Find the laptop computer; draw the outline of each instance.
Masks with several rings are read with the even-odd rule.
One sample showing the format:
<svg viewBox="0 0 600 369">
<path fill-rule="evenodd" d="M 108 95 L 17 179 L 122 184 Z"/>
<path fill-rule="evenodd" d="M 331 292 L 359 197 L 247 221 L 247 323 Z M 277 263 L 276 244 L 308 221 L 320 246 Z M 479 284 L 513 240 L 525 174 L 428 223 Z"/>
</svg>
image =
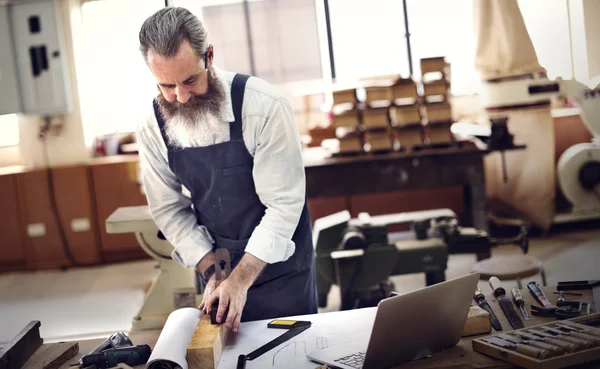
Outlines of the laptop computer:
<svg viewBox="0 0 600 369">
<path fill-rule="evenodd" d="M 383 369 L 428 356 L 443 349 L 455 346 L 460 340 L 479 277 L 478 272 L 420 289 L 409 293 L 388 298 L 379 302 L 374 323 L 368 342 L 356 343 L 347 344 L 307 353 L 307 359 L 336 368 L 349 369 L 365 368 L 370 369 Z"/>
</svg>

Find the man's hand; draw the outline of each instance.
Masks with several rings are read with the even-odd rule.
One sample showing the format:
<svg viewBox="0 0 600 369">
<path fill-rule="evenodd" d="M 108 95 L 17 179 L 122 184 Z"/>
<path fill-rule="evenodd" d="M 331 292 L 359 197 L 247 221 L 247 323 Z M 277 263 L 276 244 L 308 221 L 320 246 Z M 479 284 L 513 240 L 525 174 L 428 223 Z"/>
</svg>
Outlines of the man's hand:
<svg viewBox="0 0 600 369">
<path fill-rule="evenodd" d="M 238 332 L 241 319 L 242 312 L 246 302 L 247 292 L 250 287 L 258 277 L 264 268 L 266 263 L 251 254 L 246 253 L 238 265 L 234 269 L 229 277 L 220 284 L 202 304 L 209 314 L 214 302 L 219 301 L 216 317 L 217 322 L 220 323 L 225 312 L 229 307 L 225 324 L 226 328 L 231 328 L 234 332 Z"/>
<path fill-rule="evenodd" d="M 208 299 L 212 294 L 216 288 L 216 274 L 213 274 L 212 276 L 206 284 L 203 294 L 203 298 L 201 303 L 199 307 L 199 309 L 206 313 L 206 302 Z"/>
</svg>

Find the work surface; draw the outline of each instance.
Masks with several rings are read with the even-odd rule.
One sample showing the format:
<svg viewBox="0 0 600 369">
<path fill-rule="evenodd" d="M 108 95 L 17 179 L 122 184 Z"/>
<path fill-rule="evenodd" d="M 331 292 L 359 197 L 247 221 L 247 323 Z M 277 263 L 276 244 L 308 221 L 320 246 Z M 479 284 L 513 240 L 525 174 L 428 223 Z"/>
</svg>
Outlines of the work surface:
<svg viewBox="0 0 600 369">
<path fill-rule="evenodd" d="M 247 368 L 315 368 L 319 365 L 306 359 L 305 354 L 310 351 L 354 341 L 367 341 L 376 311 L 375 307 L 355 310 L 309 315 L 298 318 L 311 321 L 313 325 L 307 330 L 254 361 L 247 363 Z M 481 368 L 494 369 L 515 368 L 510 364 L 491 358 L 473 351 L 471 345 L 471 339 L 479 336 L 462 338 L 457 346 L 435 353 L 432 357 L 403 364 L 398 368 L 407 369 L 440 368 Z M 269 321 L 243 322 L 238 335 L 231 335 L 218 368 L 235 368 L 238 355 L 247 354 L 282 333 L 282 331 L 265 327 Z M 148 344 L 153 347 L 161 331 L 149 331 L 140 333 L 131 333 L 130 337 L 134 344 Z M 505 332 L 512 329 L 494 297 L 489 294 L 486 298 L 502 324 Z M 81 355 L 90 351 L 103 340 L 80 341 L 80 353 L 60 368 L 67 369 L 70 363 L 75 363 Z M 544 318 L 533 316 L 530 321 L 523 321 L 527 327 L 555 320 L 551 318 Z M 570 297 L 569 300 L 593 302 L 592 293 L 588 291 L 582 291 L 583 297 Z M 539 306 L 535 301 L 527 289 L 522 291 L 528 310 L 532 303 Z M 551 302 L 555 303 L 558 296 L 553 294 L 555 287 L 546 287 L 544 291 Z M 581 368 L 598 368 L 600 364 L 595 363 Z M 407 317 L 407 319 L 416 319 L 416 317 Z"/>
</svg>

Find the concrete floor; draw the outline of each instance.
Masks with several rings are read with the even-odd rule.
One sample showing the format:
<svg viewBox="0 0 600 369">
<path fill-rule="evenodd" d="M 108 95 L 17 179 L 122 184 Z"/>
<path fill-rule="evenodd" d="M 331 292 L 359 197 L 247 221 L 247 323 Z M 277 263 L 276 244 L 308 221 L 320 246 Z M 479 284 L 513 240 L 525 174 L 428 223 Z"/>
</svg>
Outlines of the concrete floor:
<svg viewBox="0 0 600 369">
<path fill-rule="evenodd" d="M 68 339 L 103 337 L 120 330 L 126 331 L 130 328 L 131 320 L 143 302 L 145 289 L 155 274 L 154 261 L 144 261 L 61 271 L 56 270 L 24 273 L 12 273 L 0 275 L 0 343 L 10 340 L 31 320 L 42 321 L 41 334 L 47 343 Z M 530 242 L 529 254 L 543 261 L 550 285 L 562 280 L 587 279 L 600 279 L 600 228 L 565 232 L 553 232 L 549 236 L 533 238 Z M 470 255 L 450 255 L 446 278 L 451 279 L 468 273 L 476 259 Z M 392 277 L 398 292 L 405 293 L 426 286 L 423 273 Z M 334 286 L 330 293 L 327 307 L 319 312 L 338 310 L 340 305 L 339 290 Z M 512 246 L 504 246 L 494 250 L 493 255 L 520 254 L 520 249 Z M 487 282 L 481 280 L 480 287 L 484 293 L 491 292 Z M 512 284 L 508 282 L 504 287 L 511 288 Z"/>
</svg>

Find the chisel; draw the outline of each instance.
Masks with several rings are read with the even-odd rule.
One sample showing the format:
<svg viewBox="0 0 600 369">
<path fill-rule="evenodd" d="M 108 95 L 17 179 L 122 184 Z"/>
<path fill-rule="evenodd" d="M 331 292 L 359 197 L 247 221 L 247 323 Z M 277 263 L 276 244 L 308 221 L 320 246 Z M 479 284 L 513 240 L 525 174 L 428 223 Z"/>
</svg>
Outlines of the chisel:
<svg viewBox="0 0 600 369">
<path fill-rule="evenodd" d="M 485 299 L 484 294 L 480 290 L 478 286 L 475 292 L 474 298 L 478 305 L 480 307 L 486 311 L 490 314 L 490 321 L 493 328 L 497 331 L 501 331 L 502 327 L 498 319 L 488 303 Z"/>
<path fill-rule="evenodd" d="M 586 333 L 592 335 L 600 337 L 600 330 L 589 327 L 573 322 L 567 320 L 565 321 L 556 322 L 556 324 L 578 330 L 578 331 Z"/>
<path fill-rule="evenodd" d="M 577 347 L 573 344 L 568 342 L 564 342 L 559 340 L 552 337 L 543 336 L 537 332 L 532 330 L 526 331 L 520 331 L 514 332 L 520 334 L 524 334 L 528 337 L 537 337 L 545 342 L 549 343 L 555 346 L 557 346 L 564 350 L 565 352 L 570 353 L 577 351 Z"/>
<path fill-rule="evenodd" d="M 574 337 L 583 339 L 592 342 L 597 347 L 600 343 L 600 337 L 592 335 L 589 334 L 584 332 L 578 331 L 572 328 L 563 326 L 561 325 L 557 325 L 557 330 L 559 330 Z"/>
<path fill-rule="evenodd" d="M 515 329 L 519 329 L 524 328 L 523 321 L 519 317 L 514 309 L 513 305 L 510 299 L 506 295 L 506 290 L 502 286 L 499 279 L 496 277 L 491 277 L 489 280 L 489 284 L 498 300 L 501 307 L 511 325 Z"/>
<path fill-rule="evenodd" d="M 528 331 L 535 334 L 540 336 L 554 339 L 559 340 L 573 344 L 575 347 L 575 351 L 579 351 L 585 349 L 583 342 L 579 340 L 570 340 L 569 337 L 565 336 L 559 336 L 553 335 L 544 331 L 540 331 L 536 329 L 529 329 Z"/>
<path fill-rule="evenodd" d="M 550 355 L 548 351 L 544 350 L 528 345 L 514 344 L 511 342 L 492 336 L 493 337 L 482 338 L 483 341 L 494 345 L 499 347 L 508 349 L 515 350 L 520 353 L 534 358 L 542 360 L 548 358 Z"/>
<path fill-rule="evenodd" d="M 530 317 L 525 307 L 525 303 L 523 297 L 518 288 L 512 288 L 511 292 L 515 301 L 515 302 L 519 308 L 525 320 L 530 320 Z"/>
<path fill-rule="evenodd" d="M 530 335 L 520 331 L 515 331 L 511 333 L 516 336 L 526 341 L 531 345 L 536 347 L 550 351 L 553 356 L 559 356 L 564 354 L 566 352 L 562 348 L 556 345 L 550 344 L 549 342 L 545 342 L 542 338 L 537 337 L 533 335 Z"/>
<path fill-rule="evenodd" d="M 540 328 L 546 332 L 550 334 L 556 335 L 558 337 L 563 340 L 578 344 L 585 349 L 588 349 L 593 347 L 593 343 L 567 333 L 555 329 L 542 326 Z"/>
</svg>

